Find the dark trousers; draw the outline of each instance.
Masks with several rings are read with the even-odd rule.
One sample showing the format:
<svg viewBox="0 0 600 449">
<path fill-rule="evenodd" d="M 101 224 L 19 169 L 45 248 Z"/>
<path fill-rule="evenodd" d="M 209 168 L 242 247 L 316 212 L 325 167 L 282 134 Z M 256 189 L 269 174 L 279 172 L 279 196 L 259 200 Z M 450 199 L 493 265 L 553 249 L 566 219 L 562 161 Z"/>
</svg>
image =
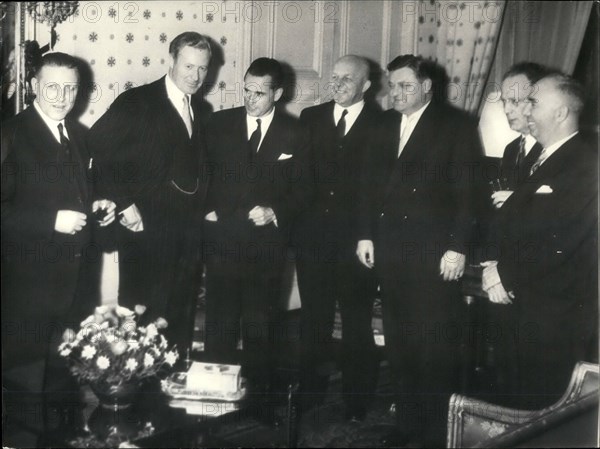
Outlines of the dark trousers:
<svg viewBox="0 0 600 449">
<path fill-rule="evenodd" d="M 118 238 L 120 279 L 119 294 L 119 304 L 132 309 L 137 304 L 148 306 L 142 320 L 151 322 L 159 317 L 165 318 L 169 324 L 165 333 L 170 345 L 177 345 L 181 357 L 185 357 L 186 351 L 191 349 L 196 304 L 200 286 L 202 270 L 199 245 L 201 229 L 197 223 L 198 205 L 196 195 L 186 195 L 176 190 L 170 185 L 160 187 L 151 197 L 143 199 L 138 205 L 144 225 L 144 230 L 136 233 L 130 231 L 119 224 L 117 230 Z"/>
<path fill-rule="evenodd" d="M 273 323 L 274 311 L 278 303 L 281 289 L 281 277 L 277 267 L 266 267 L 262 270 L 254 265 L 249 271 L 241 269 L 233 271 L 208 258 L 206 266 L 206 293 L 205 350 L 208 361 L 221 363 L 242 364 L 244 374 L 258 390 L 269 386 L 273 362 L 275 358 L 273 352 L 273 328 L 278 323 Z M 241 336 L 243 347 L 243 356 L 241 360 L 236 350 Z"/>
<path fill-rule="evenodd" d="M 550 406 L 559 400 L 566 390 L 576 363 L 580 361 L 589 361 L 589 342 L 593 335 L 597 335 L 597 299 L 592 298 L 584 299 L 554 298 L 548 295 L 542 296 L 524 292 L 515 298 L 515 303 L 518 319 L 517 356 L 518 386 L 516 398 L 518 409 L 538 409 Z"/>
<path fill-rule="evenodd" d="M 316 369 L 318 364 L 331 358 L 330 348 L 335 316 L 335 303 L 339 304 L 342 322 L 342 372 L 344 400 L 348 406 L 364 406 L 374 391 L 377 377 L 377 359 L 372 328 L 372 311 L 376 288 L 375 274 L 361 265 L 355 256 L 340 257 L 333 253 L 304 251 L 299 254 L 297 262 L 298 285 L 301 297 L 301 331 L 304 393 L 325 394 L 328 379 L 317 374 Z"/>
<path fill-rule="evenodd" d="M 465 335 L 466 315 L 465 306 L 459 294 L 459 284 L 455 282 L 446 282 L 436 279 L 425 279 L 420 282 L 407 282 L 396 276 L 384 276 L 381 281 L 383 304 L 383 316 L 386 352 L 392 371 L 395 386 L 397 424 L 402 432 L 419 435 L 440 445 L 444 444 L 446 432 L 449 399 L 452 394 L 460 391 L 460 354 Z M 392 267 L 391 272 L 401 273 L 401 267 Z"/>
</svg>

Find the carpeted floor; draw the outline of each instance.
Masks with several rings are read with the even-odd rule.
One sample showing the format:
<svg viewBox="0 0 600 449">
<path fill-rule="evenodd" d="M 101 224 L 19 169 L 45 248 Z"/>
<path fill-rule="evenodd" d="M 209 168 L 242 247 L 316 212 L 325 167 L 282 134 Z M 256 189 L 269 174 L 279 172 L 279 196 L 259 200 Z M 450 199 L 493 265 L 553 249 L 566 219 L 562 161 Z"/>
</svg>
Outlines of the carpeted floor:
<svg viewBox="0 0 600 449">
<path fill-rule="evenodd" d="M 353 447 L 381 447 L 380 439 L 392 430 L 392 419 L 388 412 L 390 401 L 389 372 L 384 361 L 381 368 L 377 393 L 364 421 L 359 423 L 348 422 L 344 418 L 344 408 L 341 393 L 341 380 L 338 372 L 333 372 L 330 381 L 327 400 L 319 407 L 311 410 L 301 416 L 298 429 L 297 447 L 305 448 L 324 447 L 332 448 Z M 284 422 L 281 426 L 274 428 L 265 425 L 252 418 L 247 418 L 224 424 L 214 436 L 217 440 L 209 443 L 216 443 L 220 445 L 240 447 L 284 447 L 287 442 L 287 429 Z M 282 419 L 285 412 L 283 407 L 281 411 Z"/>
</svg>

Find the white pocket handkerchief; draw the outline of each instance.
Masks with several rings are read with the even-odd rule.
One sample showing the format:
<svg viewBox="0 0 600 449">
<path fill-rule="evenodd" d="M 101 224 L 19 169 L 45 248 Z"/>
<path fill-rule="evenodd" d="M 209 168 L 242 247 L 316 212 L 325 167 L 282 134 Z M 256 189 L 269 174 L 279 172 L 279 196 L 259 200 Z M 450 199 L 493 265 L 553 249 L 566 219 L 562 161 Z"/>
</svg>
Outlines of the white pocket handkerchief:
<svg viewBox="0 0 600 449">
<path fill-rule="evenodd" d="M 550 186 L 546 185 L 543 185 L 539 187 L 535 193 L 538 194 L 549 194 L 553 192 L 553 190 Z"/>
<path fill-rule="evenodd" d="M 291 158 L 294 156 L 291 154 L 282 153 L 278 158 L 278 161 L 286 160 Z"/>
</svg>

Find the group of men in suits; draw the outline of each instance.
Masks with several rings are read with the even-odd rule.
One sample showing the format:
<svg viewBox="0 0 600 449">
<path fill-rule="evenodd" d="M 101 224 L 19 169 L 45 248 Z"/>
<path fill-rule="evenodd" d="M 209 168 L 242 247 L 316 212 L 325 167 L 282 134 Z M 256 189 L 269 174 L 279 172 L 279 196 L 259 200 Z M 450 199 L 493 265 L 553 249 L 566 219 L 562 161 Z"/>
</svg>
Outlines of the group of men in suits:
<svg viewBox="0 0 600 449">
<path fill-rule="evenodd" d="M 64 319 L 77 296 L 80 250 L 90 238 L 89 212 L 102 208 L 108 213 L 98 224 L 107 233 L 101 241 L 120 250 L 119 304 L 145 304 L 150 320 L 162 315 L 169 323 L 169 341 L 184 350 L 189 348 L 202 265 L 206 266 L 205 356 L 214 361 L 238 364 L 237 345 L 242 340 L 244 373 L 259 393 L 268 393 L 273 365 L 272 326 L 282 285 L 283 263 L 294 249 L 301 297 L 302 391 L 306 407 L 320 402 L 326 393 L 327 381 L 317 368 L 329 350 L 337 301 L 342 316 L 342 371 L 347 420 L 362 421 L 376 382 L 378 364 L 371 326 L 371 311 L 378 284 L 383 302 L 385 346 L 394 381 L 397 430 L 383 441 L 383 445 L 442 444 L 446 432 L 448 399 L 459 388 L 461 329 L 468 320 L 459 290 L 469 247 L 474 244 L 478 218 L 476 197 L 484 183 L 479 168 L 481 152 L 475 119 L 440 100 L 436 65 L 417 56 L 401 55 L 388 64 L 391 109 L 383 113 L 364 99 L 371 84 L 368 60 L 350 55 L 339 58 L 332 70 L 333 100 L 304 110 L 299 121 L 275 107 L 284 89 L 283 69 L 275 59 L 257 58 L 244 75 L 244 107 L 213 113 L 205 128 L 202 124 L 203 105 L 197 94 L 209 70 L 211 50 L 206 37 L 187 31 L 171 42 L 169 73 L 154 83 L 124 92 L 86 135 L 79 125 L 64 118 L 72 107 L 76 91 L 60 90 L 79 81 L 72 58 L 62 54 L 47 55 L 35 79 L 58 90 L 62 102 L 45 102 L 43 94 L 2 133 L 10 138 L 8 157 L 2 167 L 2 211 L 3 257 L 14 263 L 3 274 L 3 358 L 10 321 Z M 515 70 L 505 77 L 502 96 L 509 123 L 526 137 L 507 150 L 516 154 L 513 166 L 503 165 L 505 172 L 515 174 L 505 191 L 495 193 L 490 200 L 497 208 L 493 238 L 499 249 L 494 260 L 485 260 L 483 282 L 492 302 L 516 308 L 510 319 L 522 326 L 535 324 L 534 340 L 518 343 L 519 392 L 550 397 L 566 386 L 565 378 L 595 326 L 589 319 L 596 291 L 597 180 L 594 171 L 596 156 L 576 134 L 583 98 L 576 82 L 561 74 L 538 76 Z M 28 252 L 5 251 L 6 244 L 75 244 L 75 257 L 66 264 L 21 260 Z M 70 181 L 41 183 L 28 180 L 29 165 L 57 163 L 74 167 Z M 509 82 L 521 83 L 523 76 L 536 87 L 509 95 Z M 92 169 L 95 193 L 90 192 L 85 173 Z M 543 367 L 544 382 L 530 383 Z M 529 138 L 529 129 L 544 151 Z"/>
<path fill-rule="evenodd" d="M 483 264 L 483 287 L 494 305 L 491 311 L 504 331 L 502 359 L 498 363 L 509 368 L 503 372 L 505 380 L 501 393 L 504 404 L 523 409 L 535 409 L 548 406 L 557 401 L 565 391 L 576 361 L 597 358 L 598 266 L 597 262 L 598 194 L 597 152 L 579 132 L 579 119 L 584 105 L 585 95 L 581 86 L 570 77 L 531 63 L 522 63 L 514 66 L 505 75 L 502 86 L 502 98 L 510 127 L 523 135 L 506 147 L 501 168 L 510 170 L 513 177 L 507 189 L 493 194 L 492 199 L 497 210 L 490 236 L 495 251 Z"/>
</svg>

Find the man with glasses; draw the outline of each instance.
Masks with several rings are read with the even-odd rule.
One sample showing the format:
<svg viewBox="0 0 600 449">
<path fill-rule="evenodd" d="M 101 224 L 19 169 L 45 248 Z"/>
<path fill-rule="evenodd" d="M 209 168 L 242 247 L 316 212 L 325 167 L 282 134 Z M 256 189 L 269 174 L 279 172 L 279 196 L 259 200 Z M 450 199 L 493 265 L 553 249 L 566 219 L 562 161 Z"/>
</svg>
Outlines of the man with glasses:
<svg viewBox="0 0 600 449">
<path fill-rule="evenodd" d="M 296 216 L 305 208 L 308 197 L 307 138 L 299 122 L 276 108 L 276 102 L 283 96 L 283 70 L 278 61 L 268 58 L 259 58 L 250 65 L 244 77 L 244 107 L 216 112 L 207 125 L 207 143 L 210 166 L 213 173 L 208 195 L 204 245 L 207 282 L 207 305 L 205 329 L 205 349 L 210 361 L 229 363 L 242 363 L 244 376 L 249 379 L 252 389 L 261 395 L 268 392 L 273 359 L 271 331 L 274 310 L 281 301 L 283 268 L 287 253 L 290 230 Z M 241 336 L 244 357 L 240 359 L 235 351 Z"/>
<path fill-rule="evenodd" d="M 516 188 L 520 184 L 529 176 L 529 171 L 533 163 L 537 158 L 542 150 L 541 146 L 530 133 L 524 112 L 527 107 L 527 99 L 533 90 L 534 83 L 544 75 L 546 69 L 539 64 L 528 62 L 522 62 L 513 66 L 504 74 L 501 86 L 501 98 L 506 116 L 511 129 L 521 134 L 506 146 L 501 163 L 500 184 L 492 195 L 492 201 L 495 208 L 500 208 Z"/>
<path fill-rule="evenodd" d="M 522 409 L 534 409 L 546 407 L 557 401 L 565 391 L 576 362 L 590 358 L 597 360 L 598 324 L 598 255 L 597 250 L 598 214 L 598 150 L 589 146 L 579 132 L 579 122 L 586 94 L 582 86 L 568 75 L 552 73 L 537 81 L 530 95 L 525 114 L 532 134 L 544 148 L 532 165 L 526 182 L 517 188 L 496 217 L 500 257 L 485 264 L 482 283 L 492 302 L 513 309 L 518 332 L 515 359 L 518 381 L 512 399 L 515 406 Z"/>
<path fill-rule="evenodd" d="M 185 32 L 174 38 L 169 47 L 169 68 L 166 76 L 150 84 L 126 91 L 116 99 L 109 109 L 90 130 L 89 143 L 96 167 L 98 190 L 116 202 L 120 218 L 116 231 L 116 247 L 119 252 L 119 304 L 132 308 L 138 303 L 149 307 L 145 314 L 147 319 L 166 318 L 169 324 L 167 335 L 170 344 L 176 344 L 181 353 L 191 349 L 196 302 L 201 274 L 199 247 L 203 211 L 207 182 L 201 171 L 204 158 L 202 115 L 206 105 L 197 93 L 206 77 L 211 58 L 211 49 L 207 38 L 195 32 Z"/>
</svg>

